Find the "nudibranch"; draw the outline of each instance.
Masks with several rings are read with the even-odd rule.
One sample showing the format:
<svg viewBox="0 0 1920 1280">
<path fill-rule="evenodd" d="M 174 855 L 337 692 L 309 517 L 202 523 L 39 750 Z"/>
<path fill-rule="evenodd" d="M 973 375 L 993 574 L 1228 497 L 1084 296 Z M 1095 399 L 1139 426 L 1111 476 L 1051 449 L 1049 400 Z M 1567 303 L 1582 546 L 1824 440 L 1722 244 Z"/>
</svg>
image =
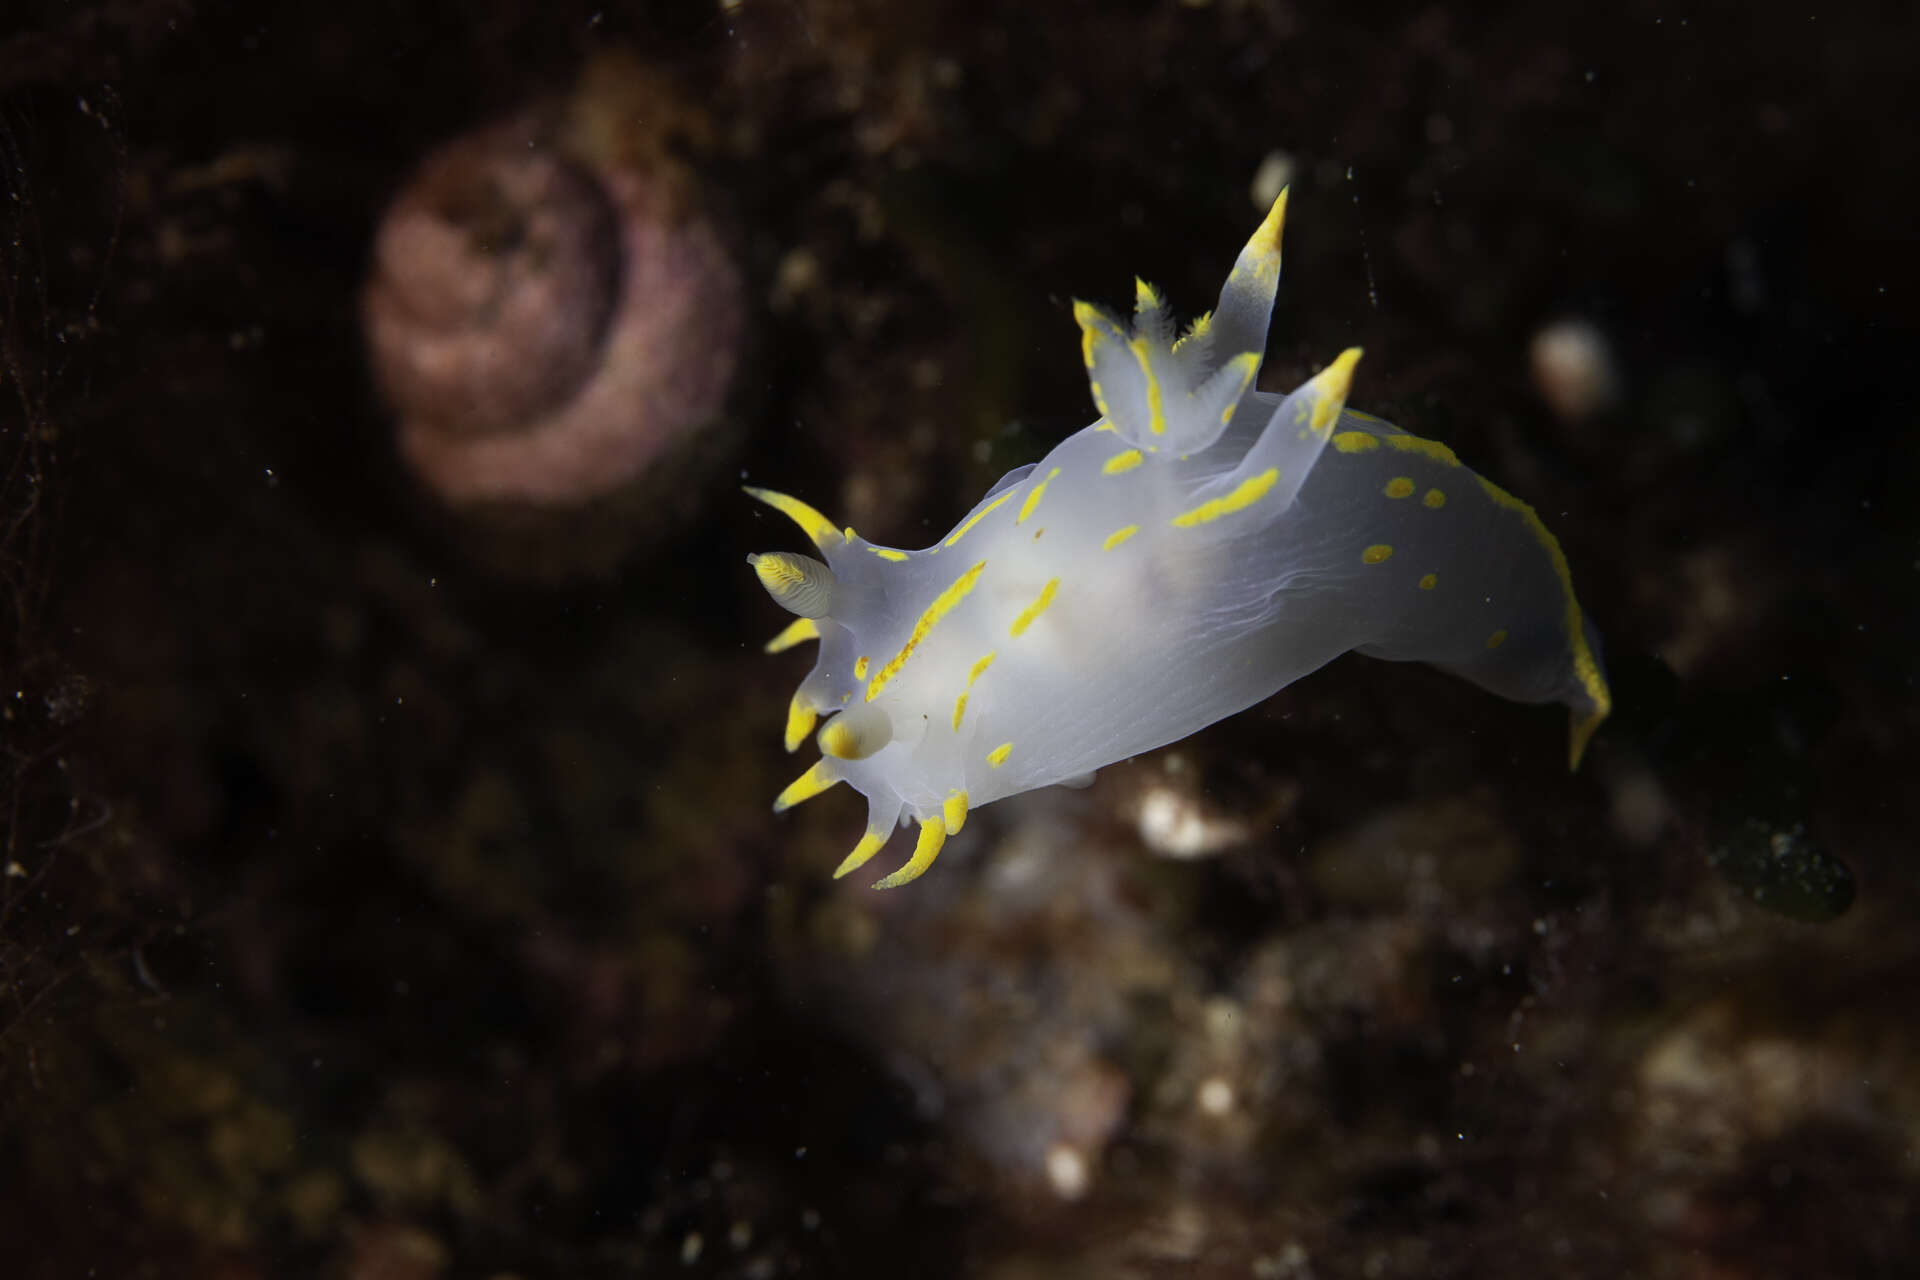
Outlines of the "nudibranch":
<svg viewBox="0 0 1920 1280">
<path fill-rule="evenodd" d="M 867 829 L 835 878 L 869 861 L 907 814 L 921 825 L 912 858 L 874 887 L 894 887 L 921 876 L 973 808 L 1032 789 L 1082 778 L 1105 765 L 1174 741 L 1256 703 L 1350 649 L 1381 659 L 1428 662 L 1510 699 L 1570 706 L 1572 766 L 1611 706 L 1596 632 L 1577 600 L 1562 549 L 1530 506 L 1464 466 L 1448 447 L 1344 407 L 1360 349 L 1349 349 L 1288 395 L 1256 390 L 1279 274 L 1285 191 L 1235 261 L 1215 308 L 1177 337 L 1163 297 L 1141 280 L 1131 325 L 1086 302 L 1073 306 L 1098 418 L 1038 462 L 1009 472 L 936 544 L 916 552 L 869 543 L 796 498 L 758 488 L 747 492 L 796 521 L 825 559 L 781 552 L 748 557 L 764 587 L 798 618 L 767 645 L 769 653 L 818 639 L 819 658 L 790 703 L 785 743 L 794 752 L 819 722 L 820 759 L 777 797 L 779 812 L 845 781 L 868 798 Z"/>
</svg>

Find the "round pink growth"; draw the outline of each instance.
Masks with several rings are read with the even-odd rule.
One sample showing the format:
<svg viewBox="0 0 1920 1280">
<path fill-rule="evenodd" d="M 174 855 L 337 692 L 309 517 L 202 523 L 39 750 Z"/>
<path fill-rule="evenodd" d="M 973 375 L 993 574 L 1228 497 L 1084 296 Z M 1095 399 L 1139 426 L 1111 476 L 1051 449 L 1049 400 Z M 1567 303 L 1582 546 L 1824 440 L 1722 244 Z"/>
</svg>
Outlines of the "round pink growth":
<svg viewBox="0 0 1920 1280">
<path fill-rule="evenodd" d="M 574 505 L 622 489 L 689 434 L 700 431 L 721 412 L 736 366 L 745 320 L 741 277 L 712 227 L 696 215 L 674 216 L 643 174 L 586 167 L 552 146 L 534 125 L 511 122 L 451 143 L 431 156 L 385 218 L 377 238 L 375 272 L 365 293 L 365 319 L 376 376 L 401 419 L 400 444 L 406 459 L 429 486 L 452 503 L 503 501 L 550 506 Z"/>
</svg>

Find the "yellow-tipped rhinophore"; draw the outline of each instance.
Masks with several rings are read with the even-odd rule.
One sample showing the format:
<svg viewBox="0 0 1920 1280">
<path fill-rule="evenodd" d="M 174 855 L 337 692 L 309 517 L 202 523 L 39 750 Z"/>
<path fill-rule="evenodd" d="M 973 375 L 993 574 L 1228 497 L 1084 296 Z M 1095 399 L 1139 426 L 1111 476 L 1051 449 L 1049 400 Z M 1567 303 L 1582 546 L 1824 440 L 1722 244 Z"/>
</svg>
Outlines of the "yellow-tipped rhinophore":
<svg viewBox="0 0 1920 1280">
<path fill-rule="evenodd" d="M 1337 420 L 1349 393 L 1354 370 L 1363 353 L 1362 347 L 1350 347 L 1345 350 L 1311 381 L 1317 394 L 1309 425 L 1311 429 L 1324 435 Z"/>
<path fill-rule="evenodd" d="M 818 640 L 821 634 L 815 619 L 800 616 L 762 647 L 766 654 L 777 654 L 792 648 L 805 641 Z"/>
<path fill-rule="evenodd" d="M 804 618 L 818 619 L 830 613 L 836 579 L 829 566 L 808 556 L 784 552 L 750 554 L 746 559 L 771 597 L 784 608 Z"/>
<path fill-rule="evenodd" d="M 790 701 L 784 741 L 787 752 L 792 754 L 811 732 L 817 720 L 817 711 L 805 701 L 800 693 L 796 693 Z"/>
<path fill-rule="evenodd" d="M 833 873 L 833 879 L 841 879 L 873 858 L 884 847 L 889 833 L 868 831 L 854 848 L 839 865 Z"/>
<path fill-rule="evenodd" d="M 843 536 L 839 529 L 821 513 L 806 503 L 789 495 L 766 489 L 749 486 L 742 486 L 747 494 L 783 513 L 793 520 L 822 551 L 829 551 L 842 544 Z"/>
<path fill-rule="evenodd" d="M 824 759 L 817 762 L 802 775 L 784 789 L 776 799 L 773 806 L 775 813 L 784 811 L 824 792 L 841 781 L 840 775 L 833 770 L 829 761 Z"/>
<path fill-rule="evenodd" d="M 909 862 L 893 873 L 872 885 L 876 889 L 890 889 L 914 881 L 933 864 L 945 842 L 947 833 L 942 818 L 936 817 L 922 822 L 915 850 Z"/>
</svg>

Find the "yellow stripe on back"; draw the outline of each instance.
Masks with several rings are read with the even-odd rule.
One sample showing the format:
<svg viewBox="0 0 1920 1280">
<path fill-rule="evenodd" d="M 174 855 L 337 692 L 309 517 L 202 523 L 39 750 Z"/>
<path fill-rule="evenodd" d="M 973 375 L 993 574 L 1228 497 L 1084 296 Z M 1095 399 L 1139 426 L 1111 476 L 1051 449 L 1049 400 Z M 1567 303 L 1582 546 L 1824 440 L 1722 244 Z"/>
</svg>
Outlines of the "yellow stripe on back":
<svg viewBox="0 0 1920 1280">
<path fill-rule="evenodd" d="M 983 560 L 976 563 L 938 596 L 922 614 L 900 651 L 870 680 L 865 697 L 866 701 L 872 702 L 898 673 L 934 626 L 966 597 L 978 580 L 987 563 Z"/>
<path fill-rule="evenodd" d="M 1230 493 L 1222 497 L 1210 500 L 1173 518 L 1172 522 L 1175 527 L 1186 528 L 1204 524 L 1251 506 L 1272 489 L 1279 479 L 1278 468 L 1270 468 L 1243 482 Z"/>
</svg>

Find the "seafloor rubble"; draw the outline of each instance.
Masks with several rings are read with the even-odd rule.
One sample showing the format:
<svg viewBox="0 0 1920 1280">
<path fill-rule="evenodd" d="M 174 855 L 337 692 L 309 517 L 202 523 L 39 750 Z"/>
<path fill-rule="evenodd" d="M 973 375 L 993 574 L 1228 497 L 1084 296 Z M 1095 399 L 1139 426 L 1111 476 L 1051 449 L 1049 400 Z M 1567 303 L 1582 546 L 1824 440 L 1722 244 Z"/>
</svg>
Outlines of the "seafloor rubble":
<svg viewBox="0 0 1920 1280">
<path fill-rule="evenodd" d="M 1915 35 L 1787 9 L 1683 16 L 1656 8 L 1350 11 L 1255 3 L 890 8 L 857 4 L 310 6 L 264 16 L 137 0 L 28 6 L 0 36 L 0 426 L 8 838 L 0 902 L 0 1270 L 9 1275 L 724 1276 L 1898 1276 L 1920 1261 L 1920 1046 L 1914 1042 L 1914 547 L 1912 152 L 1903 55 Z M 912 546 L 1090 416 L 1068 298 L 1122 301 L 1136 272 L 1198 308 L 1273 187 L 1290 177 L 1296 209 L 1269 361 L 1277 387 L 1364 343 L 1354 403 L 1436 438 L 1539 508 L 1560 536 L 1607 646 L 1619 707 L 1578 776 L 1566 774 L 1557 712 L 1505 704 L 1431 671 L 1348 658 L 1182 745 L 975 814 L 927 877 L 895 893 L 828 879 L 860 821 L 842 793 L 775 819 L 781 713 L 803 660 L 758 651 L 781 623 L 740 561 L 792 532 L 737 493 L 740 480 L 796 491 L 869 535 Z M 552 367 L 454 396 L 458 453 L 518 396 L 612 373 L 650 409 L 461 490 L 405 443 L 418 416 L 377 346 L 388 309 L 534 319 L 530 337 L 407 347 L 439 373 L 552 352 Z M 518 121 L 545 151 L 436 203 L 427 261 L 380 236 L 428 156 Z M 614 334 L 643 259 L 673 320 L 643 352 L 567 344 Z M 657 197 L 632 224 L 591 193 L 603 165 Z M 403 277 L 449 275 L 454 297 L 374 301 L 395 254 Z"/>
</svg>

